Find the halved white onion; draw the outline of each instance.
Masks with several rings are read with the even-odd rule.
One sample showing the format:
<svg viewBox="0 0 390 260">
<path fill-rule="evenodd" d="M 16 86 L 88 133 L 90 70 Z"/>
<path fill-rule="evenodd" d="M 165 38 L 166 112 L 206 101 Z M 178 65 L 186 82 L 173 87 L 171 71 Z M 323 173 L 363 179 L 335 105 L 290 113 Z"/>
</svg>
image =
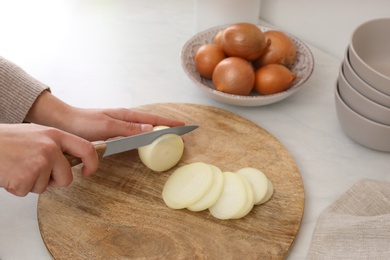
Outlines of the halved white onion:
<svg viewBox="0 0 390 260">
<path fill-rule="evenodd" d="M 179 135 L 175 134 L 166 134 L 159 137 L 150 144 L 142 147 L 138 148 L 138 153 L 141 160 L 148 168 L 154 171 L 160 172 L 165 171 L 171 168 L 177 164 L 180 160 L 183 154 L 184 150 L 184 143 L 182 139 Z M 169 127 L 163 126 L 154 127 L 153 131 L 163 129 Z"/>
</svg>

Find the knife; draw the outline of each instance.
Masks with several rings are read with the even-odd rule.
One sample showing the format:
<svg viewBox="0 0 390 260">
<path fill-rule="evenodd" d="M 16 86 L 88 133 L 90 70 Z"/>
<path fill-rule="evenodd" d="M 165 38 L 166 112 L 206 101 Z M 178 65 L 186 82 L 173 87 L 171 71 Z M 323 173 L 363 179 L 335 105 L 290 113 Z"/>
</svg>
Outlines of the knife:
<svg viewBox="0 0 390 260">
<path fill-rule="evenodd" d="M 136 135 L 105 141 L 101 141 L 93 142 L 94 147 L 98 154 L 99 159 L 111 155 L 127 151 L 150 144 L 157 138 L 165 134 L 175 134 L 182 135 L 194 130 L 199 127 L 195 125 L 191 125 L 189 126 L 170 127 L 160 130 L 153 131 Z M 71 166 L 79 165 L 82 162 L 80 158 L 75 157 L 68 154 L 64 154 Z"/>
</svg>

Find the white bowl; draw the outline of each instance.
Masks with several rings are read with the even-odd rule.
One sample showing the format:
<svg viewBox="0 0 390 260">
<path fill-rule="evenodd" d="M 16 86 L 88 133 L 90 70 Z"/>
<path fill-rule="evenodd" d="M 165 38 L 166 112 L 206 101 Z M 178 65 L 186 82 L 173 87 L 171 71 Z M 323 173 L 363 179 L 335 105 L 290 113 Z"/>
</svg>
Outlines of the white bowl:
<svg viewBox="0 0 390 260">
<path fill-rule="evenodd" d="M 382 18 L 369 21 L 361 25 L 353 32 L 350 44 L 349 45 L 349 57 L 352 67 L 359 76 L 370 85 L 380 91 L 390 96 L 390 18 Z"/>
<path fill-rule="evenodd" d="M 341 126 L 346 134 L 352 139 L 358 143 L 372 149 L 386 152 L 390 152 L 390 126 L 383 125 L 370 120 L 360 115 L 347 106 L 341 98 L 338 89 L 338 85 L 335 88 L 335 98 L 336 110 L 339 121 Z"/>
<path fill-rule="evenodd" d="M 225 25 L 221 26 L 217 26 L 201 32 L 189 39 L 184 45 L 181 54 L 182 67 L 191 80 L 203 91 L 208 94 L 213 98 L 221 102 L 239 106 L 261 106 L 266 105 L 280 101 L 290 96 L 299 90 L 302 85 L 306 82 L 313 72 L 314 66 L 314 58 L 309 48 L 301 41 L 295 37 L 285 32 L 286 34 L 290 36 L 296 46 L 297 52 L 297 56 L 296 60 L 291 68 L 292 72 L 297 74 L 297 78 L 287 90 L 276 94 L 268 95 L 261 95 L 256 93 L 252 93 L 248 96 L 244 96 L 229 94 L 218 91 L 214 88 L 211 80 L 201 77 L 196 69 L 193 58 L 197 50 L 203 45 L 208 43 L 212 43 L 215 36 L 219 31 L 224 29 L 229 25 Z M 261 26 L 257 26 L 263 31 L 277 29 Z"/>
<path fill-rule="evenodd" d="M 354 89 L 355 89 L 360 93 L 371 100 L 379 104 L 390 108 L 390 96 L 383 93 L 372 87 L 359 77 L 356 73 L 351 66 L 350 61 L 349 63 L 348 50 L 344 58 L 343 65 L 343 69 L 344 75 L 346 79 Z"/>
<path fill-rule="evenodd" d="M 372 101 L 355 90 L 347 81 L 343 73 L 342 66 L 339 71 L 338 84 L 340 95 L 344 102 L 352 109 L 359 114 L 365 117 L 370 120 L 383 124 L 390 126 L 390 108 L 381 105 Z"/>
</svg>

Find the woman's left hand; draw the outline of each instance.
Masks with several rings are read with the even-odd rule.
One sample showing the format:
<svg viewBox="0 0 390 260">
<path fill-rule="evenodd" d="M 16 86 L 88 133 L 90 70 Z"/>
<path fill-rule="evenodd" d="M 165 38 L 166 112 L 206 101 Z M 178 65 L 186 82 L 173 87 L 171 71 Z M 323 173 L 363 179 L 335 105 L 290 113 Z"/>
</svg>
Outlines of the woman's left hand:
<svg viewBox="0 0 390 260">
<path fill-rule="evenodd" d="M 79 136 L 90 141 L 104 140 L 115 137 L 122 136 L 128 136 L 142 133 L 152 131 L 153 127 L 157 125 L 172 126 L 180 126 L 185 124 L 182 121 L 168 118 L 124 108 L 102 109 L 87 109 L 75 108 L 73 114 L 72 119 L 61 128 L 64 130 Z"/>
<path fill-rule="evenodd" d="M 120 136 L 128 136 L 145 132 L 151 131 L 153 127 L 157 125 L 174 126 L 179 126 L 184 125 L 183 121 L 159 116 L 152 114 L 140 112 L 134 110 L 122 108 L 96 109 L 87 109 L 70 106 L 53 95 L 49 91 L 44 91 L 36 100 L 26 117 L 24 121 L 57 128 L 91 141 L 105 140 Z"/>
</svg>

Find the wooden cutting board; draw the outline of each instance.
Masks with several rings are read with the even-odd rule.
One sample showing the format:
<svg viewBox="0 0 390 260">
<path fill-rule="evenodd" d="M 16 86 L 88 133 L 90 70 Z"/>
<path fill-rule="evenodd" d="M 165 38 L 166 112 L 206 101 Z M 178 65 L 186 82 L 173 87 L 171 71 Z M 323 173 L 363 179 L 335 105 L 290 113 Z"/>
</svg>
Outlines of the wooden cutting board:
<svg viewBox="0 0 390 260">
<path fill-rule="evenodd" d="M 60 259 L 282 259 L 287 256 L 300 227 L 304 206 L 304 189 L 299 171 L 291 155 L 277 139 L 257 125 L 233 113 L 212 107 L 193 104 L 163 103 L 143 106 L 135 109 L 180 119 L 189 124 L 199 124 L 198 129 L 183 136 L 185 143 L 185 152 L 181 161 L 175 168 L 163 173 L 151 172 L 141 162 L 135 150 L 103 158 L 98 171 L 92 177 L 82 177 L 79 173 L 79 168 L 74 168 L 74 180 L 70 187 L 48 190 L 39 196 L 38 209 L 39 227 L 44 241 L 53 258 Z M 275 189 L 273 197 L 264 205 L 256 206 L 246 217 L 236 220 L 219 220 L 212 217 L 208 211 L 194 212 L 186 210 L 173 210 L 166 207 L 161 196 L 163 186 L 168 177 L 176 167 L 196 161 L 204 162 L 216 165 L 224 171 L 235 171 L 243 167 L 253 167 L 261 169 L 273 183 Z"/>
</svg>

